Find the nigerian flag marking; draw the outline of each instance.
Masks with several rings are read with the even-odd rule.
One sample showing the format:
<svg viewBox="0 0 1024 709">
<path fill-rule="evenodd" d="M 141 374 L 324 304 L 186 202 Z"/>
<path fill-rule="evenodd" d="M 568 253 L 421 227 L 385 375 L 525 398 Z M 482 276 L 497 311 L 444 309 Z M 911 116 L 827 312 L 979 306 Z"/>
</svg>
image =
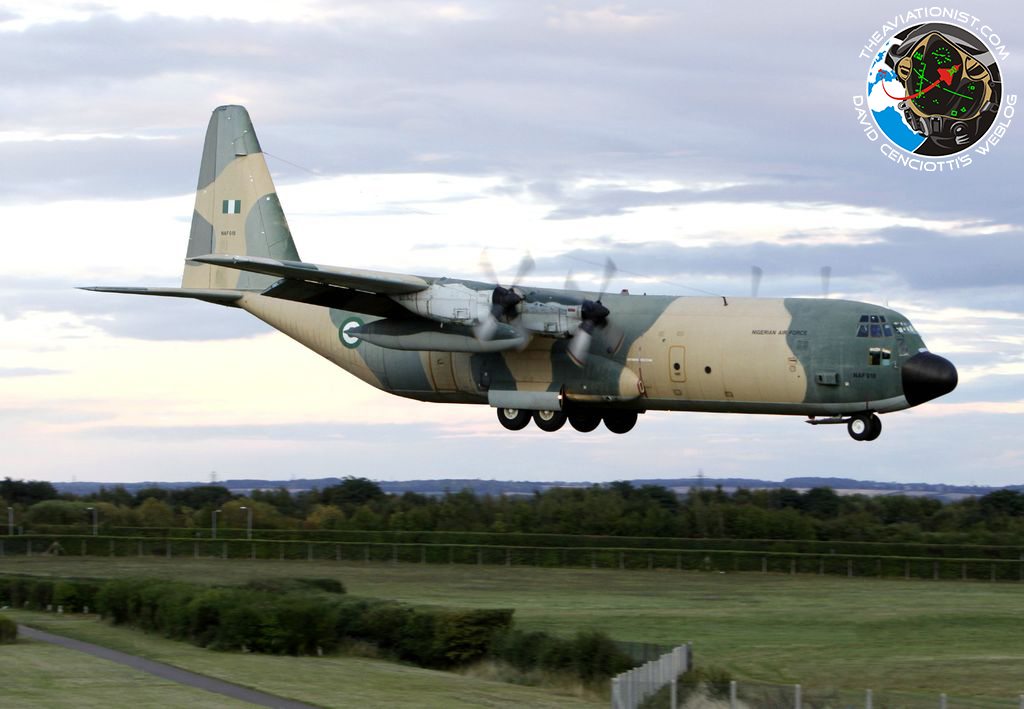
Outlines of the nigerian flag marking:
<svg viewBox="0 0 1024 709">
<path fill-rule="evenodd" d="M 222 213 L 227 214 L 239 214 L 241 207 L 241 200 L 223 200 L 222 205 Z"/>
</svg>

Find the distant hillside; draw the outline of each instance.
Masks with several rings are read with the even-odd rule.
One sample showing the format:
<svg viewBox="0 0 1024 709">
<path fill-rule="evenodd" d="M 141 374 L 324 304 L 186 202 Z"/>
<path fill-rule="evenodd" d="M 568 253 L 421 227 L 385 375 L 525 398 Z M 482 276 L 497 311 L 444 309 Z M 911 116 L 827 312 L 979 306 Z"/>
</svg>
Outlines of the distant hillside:
<svg viewBox="0 0 1024 709">
<path fill-rule="evenodd" d="M 671 479 L 636 479 L 628 481 L 636 486 L 647 485 L 662 486 L 682 493 L 692 488 L 712 488 L 719 486 L 728 491 L 743 488 L 751 489 L 788 488 L 803 490 L 815 487 L 831 487 L 841 494 L 863 494 L 874 495 L 897 494 L 933 497 L 950 501 L 965 497 L 982 495 L 1000 488 L 991 486 L 881 482 L 829 477 L 793 477 L 780 482 L 745 478 L 688 477 Z M 472 479 L 431 479 L 399 481 L 377 481 L 385 492 L 398 494 L 412 492 L 428 495 L 439 495 L 468 489 L 477 495 L 527 495 L 557 487 L 587 487 L 597 483 L 554 481 L 507 481 Z M 236 479 L 213 482 L 203 481 L 177 482 L 150 481 L 129 483 L 89 482 L 53 483 L 59 492 L 81 495 L 98 491 L 101 487 L 110 488 L 121 486 L 133 493 L 140 489 L 155 487 L 173 489 L 213 484 L 224 486 L 234 493 L 245 493 L 255 489 L 276 489 L 282 487 L 292 492 L 326 488 L 341 483 L 341 477 L 326 477 L 283 480 Z M 1005 488 L 1024 492 L 1024 484 Z"/>
</svg>

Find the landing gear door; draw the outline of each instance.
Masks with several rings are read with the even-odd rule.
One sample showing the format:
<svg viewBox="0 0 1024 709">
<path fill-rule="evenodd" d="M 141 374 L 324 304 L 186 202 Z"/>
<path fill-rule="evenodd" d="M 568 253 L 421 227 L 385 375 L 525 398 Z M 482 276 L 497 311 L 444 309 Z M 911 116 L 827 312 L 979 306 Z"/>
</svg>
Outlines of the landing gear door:
<svg viewBox="0 0 1024 709">
<path fill-rule="evenodd" d="M 428 353 L 429 359 L 430 374 L 436 391 L 441 392 L 451 392 L 456 391 L 456 385 L 452 366 L 451 353 L 447 352 L 442 352 L 432 351 Z"/>
</svg>

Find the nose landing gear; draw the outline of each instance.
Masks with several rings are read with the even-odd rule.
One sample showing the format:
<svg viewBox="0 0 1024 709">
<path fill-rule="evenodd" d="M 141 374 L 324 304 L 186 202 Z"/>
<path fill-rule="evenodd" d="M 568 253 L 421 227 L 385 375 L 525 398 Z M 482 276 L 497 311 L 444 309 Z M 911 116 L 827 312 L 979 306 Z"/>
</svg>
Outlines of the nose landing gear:
<svg viewBox="0 0 1024 709">
<path fill-rule="evenodd" d="M 849 434 L 854 440 L 861 441 L 872 441 L 878 438 L 882 429 L 882 424 L 880 419 L 875 413 L 869 414 L 859 414 L 850 418 L 847 424 Z"/>
<path fill-rule="evenodd" d="M 865 412 L 846 417 L 842 416 L 835 416 L 824 418 L 817 418 L 812 416 L 805 422 L 814 426 L 830 424 L 846 424 L 850 436 L 856 441 L 872 441 L 878 438 L 882 429 L 882 424 L 880 419 L 875 413 Z"/>
</svg>

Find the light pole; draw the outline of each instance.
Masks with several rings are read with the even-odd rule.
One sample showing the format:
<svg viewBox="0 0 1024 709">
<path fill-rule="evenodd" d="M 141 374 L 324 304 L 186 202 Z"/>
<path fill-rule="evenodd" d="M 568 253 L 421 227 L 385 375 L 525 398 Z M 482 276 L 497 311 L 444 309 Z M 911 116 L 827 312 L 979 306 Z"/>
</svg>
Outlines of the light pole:
<svg viewBox="0 0 1024 709">
<path fill-rule="evenodd" d="M 238 508 L 242 510 L 247 510 L 247 539 L 251 541 L 252 535 L 253 511 L 251 507 L 241 506 Z"/>
<path fill-rule="evenodd" d="M 9 535 L 12 536 L 14 535 L 14 512 L 13 507 L 9 506 L 7 508 L 8 517 L 8 521 Z"/>
<path fill-rule="evenodd" d="M 98 535 L 98 509 L 94 507 L 88 507 L 87 510 L 92 512 L 93 535 L 95 536 Z"/>
<path fill-rule="evenodd" d="M 217 509 L 212 512 L 211 538 L 215 540 L 217 537 L 217 515 L 223 510 Z"/>
</svg>

